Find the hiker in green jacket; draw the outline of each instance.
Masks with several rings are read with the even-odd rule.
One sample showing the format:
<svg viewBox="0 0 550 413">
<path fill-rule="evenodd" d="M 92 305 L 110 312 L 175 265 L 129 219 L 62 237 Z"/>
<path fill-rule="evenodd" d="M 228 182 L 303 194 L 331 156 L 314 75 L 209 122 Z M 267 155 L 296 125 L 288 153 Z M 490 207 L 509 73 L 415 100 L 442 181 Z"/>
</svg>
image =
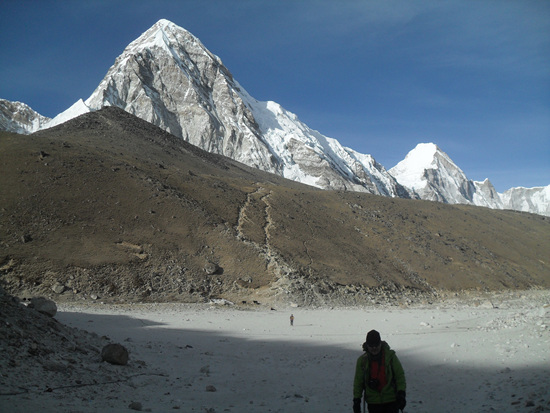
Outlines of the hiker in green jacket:
<svg viewBox="0 0 550 413">
<path fill-rule="evenodd" d="M 357 359 L 353 390 L 353 413 L 361 413 L 361 400 L 363 393 L 368 407 L 368 413 L 398 413 L 399 410 L 403 410 L 406 404 L 406 384 L 404 370 L 396 354 L 385 341 L 381 341 L 380 335 L 376 330 L 372 330 L 367 334 L 366 341 L 363 345 L 364 354 Z"/>
</svg>

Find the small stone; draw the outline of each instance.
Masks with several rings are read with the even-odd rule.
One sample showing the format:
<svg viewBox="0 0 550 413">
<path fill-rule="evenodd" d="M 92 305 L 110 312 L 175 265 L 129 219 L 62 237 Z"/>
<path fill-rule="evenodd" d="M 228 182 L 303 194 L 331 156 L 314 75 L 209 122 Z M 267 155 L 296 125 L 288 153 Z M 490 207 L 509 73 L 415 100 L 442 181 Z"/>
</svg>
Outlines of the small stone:
<svg viewBox="0 0 550 413">
<path fill-rule="evenodd" d="M 142 411 L 142 404 L 139 402 L 131 402 L 128 407 L 132 410 L 138 411 Z"/>
<path fill-rule="evenodd" d="M 219 268 L 217 264 L 209 262 L 205 265 L 204 270 L 208 275 L 214 275 L 217 271 L 218 273 Z"/>
<path fill-rule="evenodd" d="M 52 286 L 52 291 L 53 291 L 57 294 L 61 294 L 64 292 L 66 287 L 62 284 L 57 283 Z"/>
<path fill-rule="evenodd" d="M 23 243 L 27 243 L 32 241 L 33 239 L 31 235 L 29 234 L 24 234 L 23 236 L 22 234 L 21 240 Z"/>
<path fill-rule="evenodd" d="M 491 301 L 487 300 L 483 302 L 479 305 L 480 308 L 489 309 L 493 309 L 494 307 L 493 303 Z"/>
<path fill-rule="evenodd" d="M 209 392 L 215 392 L 218 390 L 214 387 L 216 386 L 211 385 L 207 385 L 206 387 L 206 391 Z"/>
</svg>

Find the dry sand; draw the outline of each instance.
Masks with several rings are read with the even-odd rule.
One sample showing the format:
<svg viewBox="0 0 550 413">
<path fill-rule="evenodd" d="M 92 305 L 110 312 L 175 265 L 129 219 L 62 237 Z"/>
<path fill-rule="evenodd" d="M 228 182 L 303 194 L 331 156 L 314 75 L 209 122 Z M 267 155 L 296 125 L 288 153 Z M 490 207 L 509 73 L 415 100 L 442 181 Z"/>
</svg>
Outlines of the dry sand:
<svg viewBox="0 0 550 413">
<path fill-rule="evenodd" d="M 94 383 L 94 372 L 78 381 L 87 385 L 0 397 L 0 412 L 117 412 L 137 410 L 156 412 L 351 412 L 354 365 L 368 330 L 377 329 L 398 355 L 405 369 L 408 384 L 406 412 L 535 412 L 550 411 L 550 292 L 533 292 L 522 297 L 510 295 L 505 299 L 457 301 L 411 308 L 316 309 L 288 308 L 274 310 L 263 308 L 240 309 L 234 306 L 171 304 L 108 305 L 104 304 L 61 305 L 56 318 L 67 325 L 108 336 L 114 341 L 124 344 L 130 352 L 129 366 L 109 366 L 117 380 Z M 294 326 L 290 326 L 289 318 L 291 313 L 295 316 Z"/>
</svg>

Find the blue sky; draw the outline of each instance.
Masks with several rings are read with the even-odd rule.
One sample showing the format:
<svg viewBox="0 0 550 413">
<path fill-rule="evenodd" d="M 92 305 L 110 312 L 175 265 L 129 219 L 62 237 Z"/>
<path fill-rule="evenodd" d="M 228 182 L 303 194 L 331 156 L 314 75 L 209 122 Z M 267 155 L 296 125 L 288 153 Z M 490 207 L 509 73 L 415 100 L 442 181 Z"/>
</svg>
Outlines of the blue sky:
<svg viewBox="0 0 550 413">
<path fill-rule="evenodd" d="M 359 152 L 370 154 L 389 170 L 420 142 L 434 142 L 454 160 L 470 179 L 479 180 L 489 178 L 499 192 L 515 186 L 545 186 L 550 184 L 550 1 L 542 0 L 360 0 L 240 0 L 120 1 L 78 0 L 3 0 L 0 4 L 0 98 L 26 103 L 41 114 L 52 117 L 67 108 L 80 98 L 88 98 L 125 47 L 161 18 L 170 20 L 197 36 L 211 52 L 219 56 L 241 85 L 257 100 L 273 100 L 294 113 L 307 125 Z"/>
</svg>

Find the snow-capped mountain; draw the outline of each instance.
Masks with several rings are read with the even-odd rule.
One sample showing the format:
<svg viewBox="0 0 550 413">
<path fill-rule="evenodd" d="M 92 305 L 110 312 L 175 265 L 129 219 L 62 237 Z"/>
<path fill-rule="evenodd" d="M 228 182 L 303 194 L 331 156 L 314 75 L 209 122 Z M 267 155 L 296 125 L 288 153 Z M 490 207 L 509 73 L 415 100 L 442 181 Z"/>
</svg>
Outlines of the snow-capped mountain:
<svg viewBox="0 0 550 413">
<path fill-rule="evenodd" d="M 84 101 L 80 99 L 68 109 L 51 120 L 40 115 L 24 104 L 0 100 L 0 129 L 23 133 L 29 133 L 54 126 L 87 112 L 107 106 L 116 106 L 156 125 L 207 151 L 224 155 L 250 166 L 281 175 L 289 179 L 325 189 L 351 190 L 393 197 L 418 198 L 449 203 L 463 203 L 496 208 L 509 208 L 550 215 L 548 191 L 550 187 L 526 189 L 517 187 L 499 195 L 489 180 L 478 182 L 469 180 L 458 166 L 434 144 L 420 144 L 389 172 L 372 157 L 342 146 L 337 140 L 325 136 L 302 123 L 297 116 L 274 102 L 261 102 L 251 97 L 235 79 L 219 58 L 213 54 L 191 33 L 167 20 L 160 20 L 127 47 L 116 60 L 92 95 Z"/>
<path fill-rule="evenodd" d="M 168 131 L 205 150 L 224 155 L 251 166 L 300 182 L 326 189 L 354 190 L 395 197 L 408 197 L 408 193 L 384 168 L 368 155 L 360 155 L 350 149 L 342 147 L 338 141 L 326 137 L 299 121 L 297 117 L 274 102 L 260 102 L 250 96 L 235 79 L 219 58 L 208 51 L 197 38 L 182 28 L 166 20 L 160 20 L 141 36 L 130 44 L 118 58 L 98 87 L 85 102 L 85 107 L 79 103 L 71 113 L 95 110 L 107 105 L 117 106 Z"/>
<path fill-rule="evenodd" d="M 398 181 L 421 199 L 437 201 L 454 204 L 458 203 L 489 207 L 495 209 L 509 209 L 528 212 L 550 216 L 550 186 L 531 188 L 512 188 L 502 193 L 498 193 L 488 179 L 482 182 L 473 181 L 467 178 L 463 171 L 451 160 L 449 156 L 433 143 L 421 143 L 408 153 L 406 158 L 389 171 Z"/>
<path fill-rule="evenodd" d="M 511 188 L 500 195 L 505 208 L 514 210 L 534 213 L 547 216 L 550 216 L 550 185 L 543 187 L 526 188 L 522 187 Z"/>
<path fill-rule="evenodd" d="M 0 130 L 3 130 L 23 134 L 31 133 L 44 127 L 51 119 L 41 115 L 25 104 L 20 102 L 12 102 L 4 99 L 0 99 Z"/>
<path fill-rule="evenodd" d="M 493 208 L 502 209 L 502 203 L 498 194 L 488 179 L 483 182 L 476 182 L 469 180 L 461 169 L 451 160 L 449 156 L 433 143 L 420 143 L 411 151 L 407 155 L 405 159 L 389 170 L 399 183 L 408 188 L 422 199 L 454 204 L 456 203 L 471 204 Z"/>
</svg>

